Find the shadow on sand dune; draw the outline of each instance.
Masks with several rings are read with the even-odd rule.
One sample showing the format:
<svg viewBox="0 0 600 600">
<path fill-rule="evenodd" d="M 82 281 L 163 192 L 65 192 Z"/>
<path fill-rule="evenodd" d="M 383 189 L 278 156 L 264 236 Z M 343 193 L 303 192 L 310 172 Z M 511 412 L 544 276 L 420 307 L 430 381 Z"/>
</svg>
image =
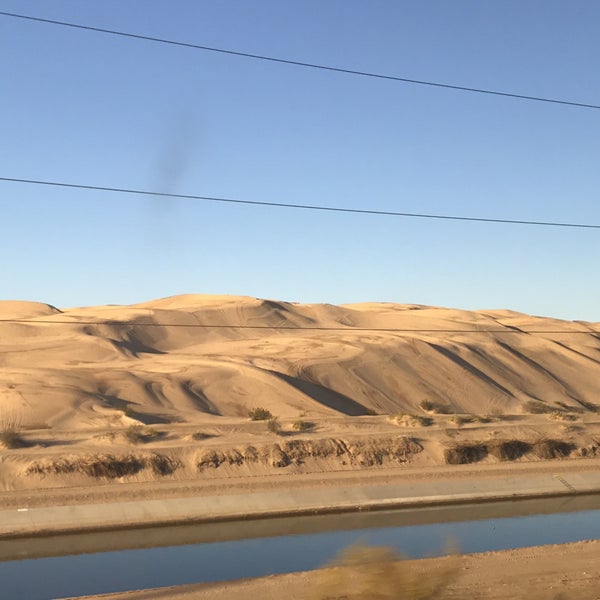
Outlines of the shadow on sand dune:
<svg viewBox="0 0 600 600">
<path fill-rule="evenodd" d="M 277 371 L 268 371 L 273 375 L 283 380 L 287 383 L 310 397 L 317 402 L 340 413 L 350 416 L 363 416 L 373 414 L 369 409 L 347 396 L 320 385 L 297 377 L 293 377 Z"/>
</svg>

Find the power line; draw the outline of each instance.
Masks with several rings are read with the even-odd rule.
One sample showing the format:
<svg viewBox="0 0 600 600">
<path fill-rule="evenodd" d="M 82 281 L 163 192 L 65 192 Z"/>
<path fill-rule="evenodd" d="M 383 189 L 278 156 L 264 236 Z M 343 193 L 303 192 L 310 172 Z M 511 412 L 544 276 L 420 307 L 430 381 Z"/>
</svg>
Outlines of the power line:
<svg viewBox="0 0 600 600">
<path fill-rule="evenodd" d="M 61 324 L 99 326 L 155 327 L 214 329 L 270 330 L 277 331 L 320 331 L 378 333 L 450 333 L 501 334 L 505 333 L 516 334 L 584 334 L 589 335 L 600 334 L 600 331 L 590 330 L 577 330 L 573 331 L 557 330 L 525 330 L 513 328 L 509 326 L 505 329 L 437 329 L 415 328 L 381 328 L 361 327 L 301 326 L 297 327 L 289 326 L 265 325 L 230 324 L 172 323 L 150 322 L 140 322 L 117 320 L 94 321 L 82 320 L 58 319 L 0 319 L 0 323 L 17 324 Z"/>
<path fill-rule="evenodd" d="M 365 77 L 381 79 L 411 84 L 505 97 L 523 100 L 557 104 L 583 108 L 600 109 L 600 105 L 513 93 L 480 88 L 476 88 L 408 78 L 392 75 L 357 70 L 314 63 L 299 61 L 264 55 L 213 47 L 121 31 L 90 26 L 80 24 L 0 11 L 0 15 L 8 17 L 73 28 L 130 38 L 223 54 L 302 67 Z"/>
<path fill-rule="evenodd" d="M 398 217 L 445 220 L 538 226 L 588 229 L 600 229 L 600 224 L 592 224 L 546 221 L 538 221 L 476 217 L 422 213 L 415 213 L 328 206 L 290 203 L 248 200 L 185 194 L 178 194 L 146 190 L 89 185 L 52 181 L 35 180 L 5 177 L 0 177 L 0 181 L 27 184 L 109 192 L 114 193 L 132 194 L 157 197 L 162 197 L 222 203 L 308 210 L 328 212 L 357 214 Z"/>
</svg>

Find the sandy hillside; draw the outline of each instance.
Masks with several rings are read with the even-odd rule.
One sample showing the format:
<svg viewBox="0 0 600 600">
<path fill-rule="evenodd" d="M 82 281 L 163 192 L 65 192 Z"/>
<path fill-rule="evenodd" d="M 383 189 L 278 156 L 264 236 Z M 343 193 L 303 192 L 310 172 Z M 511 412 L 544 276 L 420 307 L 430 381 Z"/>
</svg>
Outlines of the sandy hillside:
<svg viewBox="0 0 600 600">
<path fill-rule="evenodd" d="M 109 423 L 112 409 L 128 406 L 149 416 L 193 420 L 200 415 L 245 416 L 253 406 L 261 405 L 283 417 L 305 412 L 324 415 L 356 415 L 418 412 L 420 400 L 448 403 L 453 411 L 483 414 L 496 411 L 521 413 L 527 400 L 538 400 L 555 407 L 587 408 L 600 402 L 600 334 L 600 324 L 560 321 L 504 311 L 477 312 L 387 304 L 369 304 L 342 306 L 292 304 L 251 298 L 189 295 L 135 305 L 80 308 L 62 311 L 37 303 L 1 302 L 0 319 L 30 319 L 27 324 L 1 323 L 1 402 L 19 405 L 27 422 L 45 422 L 54 427 L 94 427 Z M 353 331 L 354 328 L 429 330 L 420 332 Z M 514 333 L 544 330 L 552 334 Z M 100 321 L 119 321 L 114 324 L 88 324 Z M 309 328 L 341 328 L 335 332 Z M 237 325 L 258 327 L 238 330 Z"/>
<path fill-rule="evenodd" d="M 585 428 L 587 451 L 596 453 L 594 421 L 600 392 L 600 324 L 556 320 L 507 311 L 471 311 L 397 304 L 307 305 L 243 297 L 184 295 L 134 305 L 59 309 L 41 303 L 0 301 L 0 427 L 15 425 L 23 434 L 23 447 L 0 450 L 0 485 L 10 488 L 23 473 L 42 475 L 70 473 L 72 465 L 50 466 L 37 460 L 46 455 L 83 455 L 83 470 L 102 475 L 89 448 L 106 451 L 133 446 L 125 432 L 135 425 L 154 427 L 135 441 L 147 448 L 170 448 L 167 459 L 138 456 L 143 464 L 124 466 L 124 474 L 145 468 L 158 475 L 171 475 L 176 465 L 189 459 L 203 467 L 236 466 L 268 456 L 271 466 L 286 466 L 309 457 L 337 456 L 336 467 L 381 465 L 381 460 L 406 462 L 419 453 L 424 464 L 434 464 L 442 456 L 439 444 L 429 448 L 414 437 L 398 440 L 398 427 L 419 429 L 429 424 L 431 433 L 461 424 L 454 413 L 464 416 L 466 440 L 490 435 L 499 425 L 517 427 L 516 435 L 525 438 L 566 432 L 572 437 Z M 268 437 L 264 423 L 250 423 L 247 412 L 259 406 L 273 413 L 290 435 L 297 420 L 305 420 L 304 446 L 286 447 Z M 209 449 L 201 455 L 182 455 L 181 446 L 198 442 Z M 233 454 L 211 453 L 222 446 L 233 449 Z M 372 447 L 372 436 L 379 437 L 379 449 Z"/>
</svg>

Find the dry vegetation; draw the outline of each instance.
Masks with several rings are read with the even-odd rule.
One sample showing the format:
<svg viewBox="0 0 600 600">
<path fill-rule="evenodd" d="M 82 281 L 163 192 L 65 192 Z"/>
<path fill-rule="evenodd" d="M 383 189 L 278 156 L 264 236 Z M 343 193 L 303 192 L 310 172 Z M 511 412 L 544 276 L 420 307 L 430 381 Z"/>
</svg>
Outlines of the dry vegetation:
<svg viewBox="0 0 600 600">
<path fill-rule="evenodd" d="M 278 418 L 273 416 L 273 417 L 269 418 L 267 422 L 267 427 L 268 431 L 277 435 L 281 434 L 282 428 L 281 429 L 281 424 Z"/>
<path fill-rule="evenodd" d="M 573 445 L 562 440 L 550 439 L 542 438 L 533 443 L 532 449 L 534 454 L 539 458 L 545 460 L 568 457 L 567 456 L 573 451 Z"/>
<path fill-rule="evenodd" d="M 446 403 L 436 402 L 429 400 L 423 400 L 419 403 L 419 407 L 423 410 L 430 413 L 441 414 L 451 414 L 453 411 L 449 404 Z"/>
<path fill-rule="evenodd" d="M 532 414 L 547 414 L 552 413 L 557 411 L 556 407 L 551 406 L 542 401 L 536 400 L 528 400 L 523 404 L 523 408 L 524 412 Z"/>
<path fill-rule="evenodd" d="M 451 417 L 451 421 L 459 427 L 465 424 L 473 423 L 474 421 L 474 417 L 470 415 L 466 415 L 456 414 Z"/>
<path fill-rule="evenodd" d="M 26 447 L 28 445 L 26 441 L 18 430 L 5 429 L 0 431 L 0 445 L 7 449 L 17 449 Z"/>
<path fill-rule="evenodd" d="M 502 461 L 510 461 L 519 459 L 531 450 L 531 444 L 527 442 L 518 440 L 494 440 L 488 444 L 488 450 L 489 454 Z"/>
<path fill-rule="evenodd" d="M 34 462 L 27 469 L 27 474 L 46 475 L 69 474 L 83 474 L 91 477 L 113 479 L 137 474 L 144 469 L 150 468 L 157 475 L 169 475 L 182 466 L 180 462 L 168 456 L 157 454 L 153 454 L 149 456 L 140 456 L 132 455 L 116 456 L 112 454 L 105 454 L 67 458 L 60 458 Z"/>
<path fill-rule="evenodd" d="M 548 415 L 551 419 L 559 421 L 577 421 L 577 415 L 568 412 L 558 411 L 553 411 Z"/>
<path fill-rule="evenodd" d="M 5 408 L 0 411 L 0 445 L 7 449 L 17 449 L 26 447 L 28 445 L 21 432 L 22 428 L 22 420 L 21 413 L 16 409 Z"/>
<path fill-rule="evenodd" d="M 153 428 L 147 427 L 140 425 L 131 425 L 126 431 L 125 435 L 127 440 L 133 444 L 137 444 L 146 443 L 158 440 L 165 435 Z"/>
<path fill-rule="evenodd" d="M 249 418 L 253 421 L 269 420 L 273 418 L 272 413 L 266 409 L 261 407 L 257 407 L 250 410 L 248 414 Z"/>
<path fill-rule="evenodd" d="M 218 468 L 222 465 L 236 465 L 260 463 L 277 468 L 282 468 L 291 465 L 301 465 L 308 461 L 318 459 L 333 459 L 342 466 L 349 465 L 364 467 L 380 466 L 389 462 L 398 464 L 407 462 L 415 455 L 422 451 L 422 445 L 412 438 L 401 437 L 392 439 L 345 440 L 337 438 L 329 438 L 314 440 L 289 440 L 281 443 L 225 449 L 206 448 L 201 454 L 197 464 L 199 470 Z"/>
<path fill-rule="evenodd" d="M 313 422 L 301 420 L 296 420 L 292 425 L 293 429 L 299 432 L 303 432 L 308 431 L 314 429 L 315 425 L 315 423 Z"/>
<path fill-rule="evenodd" d="M 488 446 L 484 443 L 476 443 L 471 442 L 467 443 L 456 443 L 444 449 L 444 459 L 447 464 L 465 464 L 477 462 L 485 458 L 488 453 Z"/>
<path fill-rule="evenodd" d="M 439 598 L 442 593 L 456 578 L 459 572 L 459 558 L 455 556 L 448 557 L 445 561 L 439 561 L 437 567 L 429 570 L 425 576 L 391 548 L 382 547 L 352 546 L 342 551 L 336 559 L 318 574 L 312 597 L 316 600 L 431 600 Z"/>
<path fill-rule="evenodd" d="M 530 453 L 539 459 L 546 460 L 564 458 L 570 455 L 575 449 L 574 445 L 564 440 L 541 438 L 533 442 L 514 439 L 510 440 L 493 440 L 486 442 L 456 442 L 444 449 L 444 459 L 447 464 L 467 464 L 480 461 L 490 455 L 501 461 L 510 461 L 519 459 Z"/>
<path fill-rule="evenodd" d="M 200 441 L 212 438 L 215 435 L 211 434 L 205 432 L 199 431 L 195 432 L 191 435 L 191 439 L 195 441 Z"/>
<path fill-rule="evenodd" d="M 399 425 L 407 427 L 427 427 L 432 425 L 434 421 L 432 417 L 410 414 L 400 414 L 391 417 L 392 421 Z"/>
</svg>

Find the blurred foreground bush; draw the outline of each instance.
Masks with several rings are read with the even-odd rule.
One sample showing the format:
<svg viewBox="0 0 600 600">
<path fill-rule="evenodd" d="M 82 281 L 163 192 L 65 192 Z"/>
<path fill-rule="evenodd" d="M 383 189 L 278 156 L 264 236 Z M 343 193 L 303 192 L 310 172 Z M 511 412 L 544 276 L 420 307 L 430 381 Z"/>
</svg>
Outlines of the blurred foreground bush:
<svg viewBox="0 0 600 600">
<path fill-rule="evenodd" d="M 429 560 L 426 567 L 422 564 L 418 567 L 414 566 L 421 561 L 408 561 L 391 548 L 385 547 L 371 547 L 356 545 L 343 550 L 333 562 L 329 564 L 318 574 L 313 596 L 314 600 L 430 600 L 443 598 L 443 592 L 459 573 L 459 559 L 457 555 L 448 556 L 437 561 L 433 567 Z"/>
</svg>

